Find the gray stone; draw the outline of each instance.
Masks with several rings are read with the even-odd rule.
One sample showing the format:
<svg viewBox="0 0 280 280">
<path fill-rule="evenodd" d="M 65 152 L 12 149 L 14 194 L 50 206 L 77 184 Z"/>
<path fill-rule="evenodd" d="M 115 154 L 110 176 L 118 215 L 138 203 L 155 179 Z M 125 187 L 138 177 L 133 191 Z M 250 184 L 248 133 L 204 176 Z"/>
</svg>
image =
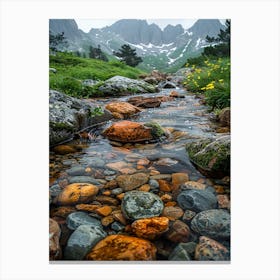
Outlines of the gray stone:
<svg viewBox="0 0 280 280">
<path fill-rule="evenodd" d="M 123 192 L 123 189 L 121 188 L 117 188 L 115 189 L 114 189 L 110 192 L 114 195 L 117 195 Z"/>
<path fill-rule="evenodd" d="M 186 210 L 184 213 L 184 214 L 182 218 L 183 221 L 187 223 L 188 223 L 196 216 L 196 212 L 190 210 Z"/>
<path fill-rule="evenodd" d="M 80 225 L 72 234 L 68 240 L 64 253 L 64 259 L 71 260 L 82 260 L 92 248 L 94 246 L 101 240 L 105 238 L 108 235 L 99 227 L 93 227 L 89 225 Z"/>
<path fill-rule="evenodd" d="M 195 249 L 197 244 L 193 242 L 190 242 L 186 243 L 179 243 L 174 249 L 171 253 L 168 258 L 168 260 L 175 261 L 189 261 L 191 260 L 191 256 L 194 255 Z"/>
<path fill-rule="evenodd" d="M 89 164 L 91 167 L 103 167 L 105 165 L 105 161 L 97 157 L 95 158 L 90 159 Z"/>
<path fill-rule="evenodd" d="M 226 210 L 218 209 L 211 209 L 213 210 L 209 210 L 203 211 L 197 214 L 193 219 L 191 223 L 191 226 L 192 230 L 200 234 L 217 240 L 221 238 L 222 239 L 228 239 L 230 236 L 230 215 Z"/>
<path fill-rule="evenodd" d="M 54 198 L 59 195 L 59 194 L 62 190 L 62 188 L 58 185 L 60 184 L 56 184 L 52 185 L 49 189 L 49 191 L 51 198 Z"/>
<path fill-rule="evenodd" d="M 164 82 L 159 85 L 163 88 L 176 88 L 176 84 L 175 84 L 172 82 Z"/>
<path fill-rule="evenodd" d="M 100 184 L 97 180 L 92 177 L 88 176 L 74 176 L 69 178 L 69 184 L 74 183 L 90 183 L 96 185 L 100 185 Z"/>
<path fill-rule="evenodd" d="M 177 201 L 180 207 L 185 210 L 191 210 L 196 212 L 200 212 L 205 210 L 217 208 L 217 199 L 215 195 L 209 191 L 196 189 L 189 189 L 191 190 L 186 190 L 181 192 L 177 197 Z"/>
<path fill-rule="evenodd" d="M 124 225 L 118 222 L 114 222 L 111 224 L 111 228 L 117 232 L 121 231 L 126 227 Z"/>
<path fill-rule="evenodd" d="M 66 220 L 68 228 L 72 230 L 74 230 L 77 228 L 81 225 L 88 225 L 94 227 L 102 227 L 101 222 L 96 219 L 90 216 L 84 212 L 74 212 L 68 215 Z"/>
<path fill-rule="evenodd" d="M 69 169 L 65 171 L 68 173 L 68 175 L 72 176 L 83 175 L 85 174 L 85 168 L 82 166 L 74 166 Z"/>
<path fill-rule="evenodd" d="M 159 185 L 158 181 L 154 180 L 155 179 L 150 179 L 148 183 L 150 186 L 152 190 L 158 190 L 159 189 Z"/>
<path fill-rule="evenodd" d="M 131 192 L 127 192 L 122 200 L 121 208 L 124 215 L 129 219 L 135 220 L 143 218 L 147 218 L 159 216 L 162 212 L 164 207 L 162 200 L 156 195 L 152 193 L 139 191 L 129 191 Z"/>
<path fill-rule="evenodd" d="M 101 116 L 92 116 L 91 112 L 98 106 L 91 101 L 70 97 L 63 93 L 53 90 L 49 90 L 49 131 L 50 145 L 52 146 L 73 137 L 74 133 L 88 126 L 100 123 L 109 120 L 113 118 L 112 114 L 109 111 L 105 110 Z"/>
<path fill-rule="evenodd" d="M 120 76 L 115 76 L 105 81 L 103 85 L 98 88 L 99 91 L 106 95 L 119 95 L 123 94 L 140 93 L 152 92 L 156 92 L 156 88 L 152 85 L 141 80 L 135 80 Z"/>
<path fill-rule="evenodd" d="M 108 176 L 116 174 L 116 172 L 115 171 L 106 169 L 103 173 L 105 176 Z"/>
</svg>

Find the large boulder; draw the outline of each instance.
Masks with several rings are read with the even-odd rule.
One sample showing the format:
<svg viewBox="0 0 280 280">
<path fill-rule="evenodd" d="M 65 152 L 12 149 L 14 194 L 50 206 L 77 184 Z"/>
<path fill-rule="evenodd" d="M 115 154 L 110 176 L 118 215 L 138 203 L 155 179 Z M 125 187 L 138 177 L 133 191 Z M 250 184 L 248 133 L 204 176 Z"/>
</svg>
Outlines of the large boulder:
<svg viewBox="0 0 280 280">
<path fill-rule="evenodd" d="M 57 144 L 72 137 L 73 137 L 74 133 L 88 126 L 106 121 L 107 121 L 113 118 L 112 114 L 108 111 L 104 110 L 102 115 L 98 116 L 91 113 L 97 108 L 96 104 L 89 101 L 79 99 L 68 96 L 66 94 L 53 90 L 49 90 L 49 131 L 50 145 L 52 146 Z"/>
<path fill-rule="evenodd" d="M 132 97 L 127 100 L 130 103 L 135 106 L 145 108 L 153 108 L 160 107 L 162 101 L 162 97 L 148 97 L 138 96 L 136 97 Z"/>
<path fill-rule="evenodd" d="M 204 139 L 189 143 L 186 146 L 190 159 L 198 169 L 201 173 L 208 177 L 215 178 L 222 178 L 226 176 L 230 175 L 230 135 L 226 135 L 215 139 Z"/>
<path fill-rule="evenodd" d="M 137 93 L 157 92 L 156 91 L 156 87 L 148 83 L 141 80 L 137 80 L 124 77 L 120 76 L 115 76 L 105 81 L 103 85 L 97 89 L 105 95 L 111 96 L 118 95 L 116 96 L 123 95 Z"/>
<path fill-rule="evenodd" d="M 119 142 L 127 143 L 132 142 L 132 143 L 136 142 L 140 142 L 147 141 L 160 138 L 165 133 L 162 129 L 158 124 L 154 123 L 149 123 L 145 124 L 145 125 L 140 123 L 128 121 L 121 121 L 116 123 L 115 123 L 108 128 L 103 132 L 104 135 L 111 140 Z"/>
</svg>

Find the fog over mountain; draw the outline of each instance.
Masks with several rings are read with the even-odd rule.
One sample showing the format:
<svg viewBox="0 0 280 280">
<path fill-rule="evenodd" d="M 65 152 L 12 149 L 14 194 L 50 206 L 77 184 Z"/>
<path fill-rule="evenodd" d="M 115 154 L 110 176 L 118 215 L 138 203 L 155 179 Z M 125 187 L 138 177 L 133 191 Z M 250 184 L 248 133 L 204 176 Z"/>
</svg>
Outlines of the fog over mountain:
<svg viewBox="0 0 280 280">
<path fill-rule="evenodd" d="M 205 40 L 205 36 L 216 36 L 224 27 L 218 19 L 202 19 L 198 20 L 189 29 L 184 29 L 181 24 L 173 25 L 168 25 L 162 30 L 159 26 L 154 23 L 149 24 L 147 20 L 131 19 L 121 19 L 109 26 L 101 28 L 93 28 L 87 33 L 78 28 L 77 23 L 72 19 L 52 19 L 50 22 L 50 31 L 55 34 L 63 32 L 69 43 L 68 50 L 73 51 L 88 52 L 89 46 L 100 46 L 102 50 L 109 55 L 113 55 L 113 52 L 119 49 L 123 44 L 127 44 L 136 49 L 138 55 L 143 58 L 143 62 L 139 65 L 142 69 L 151 70 L 155 68 L 160 69 L 168 68 L 175 70 L 179 68 L 186 62 L 187 58 L 197 55 L 203 51 L 203 48 L 209 45 Z"/>
</svg>

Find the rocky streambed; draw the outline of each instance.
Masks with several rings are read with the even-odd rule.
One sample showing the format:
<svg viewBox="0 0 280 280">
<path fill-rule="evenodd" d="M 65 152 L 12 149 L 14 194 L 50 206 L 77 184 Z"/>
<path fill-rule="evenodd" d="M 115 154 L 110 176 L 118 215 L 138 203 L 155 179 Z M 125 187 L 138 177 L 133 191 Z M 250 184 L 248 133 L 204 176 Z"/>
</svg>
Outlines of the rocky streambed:
<svg viewBox="0 0 280 280">
<path fill-rule="evenodd" d="M 102 261 L 108 260 L 147 261 L 230 261 L 230 189 L 229 184 L 230 138 L 228 133 L 217 133 L 217 128 L 206 108 L 192 95 L 180 88 L 173 88 L 154 93 L 83 101 L 94 107 L 102 107 L 106 115 L 101 116 L 100 125 L 90 127 L 91 138 L 83 137 L 53 147 L 50 152 L 50 260 L 79 260 Z"/>
</svg>

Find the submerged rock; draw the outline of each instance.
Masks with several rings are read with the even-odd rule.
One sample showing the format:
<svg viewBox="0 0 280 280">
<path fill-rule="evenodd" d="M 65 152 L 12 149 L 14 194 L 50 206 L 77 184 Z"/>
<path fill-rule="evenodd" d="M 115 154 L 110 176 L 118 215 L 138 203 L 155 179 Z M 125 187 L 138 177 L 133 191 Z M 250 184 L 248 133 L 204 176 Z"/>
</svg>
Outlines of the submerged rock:
<svg viewBox="0 0 280 280">
<path fill-rule="evenodd" d="M 91 202 L 96 194 L 98 193 L 99 189 L 98 187 L 92 184 L 86 183 L 74 183 L 65 187 L 59 194 L 56 198 L 54 202 L 59 205 L 68 206 L 84 203 Z"/>
<path fill-rule="evenodd" d="M 128 121 L 121 121 L 114 124 L 108 128 L 103 132 L 105 136 L 111 140 L 125 143 L 132 142 L 141 142 L 154 139 L 153 138 L 152 132 L 152 128 L 144 126 L 144 125 L 139 123 Z"/>
<path fill-rule="evenodd" d="M 189 261 L 192 259 L 191 256 L 194 255 L 195 249 L 197 244 L 193 242 L 190 242 L 186 243 L 179 243 L 174 249 L 171 253 L 168 258 L 168 260 L 175 261 Z"/>
<path fill-rule="evenodd" d="M 128 175 L 121 175 L 116 178 L 116 180 L 119 186 L 120 187 L 125 191 L 130 191 L 147 183 L 149 179 L 149 175 L 144 173 L 134 173 L 136 174 Z"/>
<path fill-rule="evenodd" d="M 96 245 L 100 240 L 104 239 L 107 235 L 100 227 L 93 227 L 89 225 L 80 225 L 72 234 L 69 239 L 67 243 L 67 245 L 64 251 L 64 258 L 68 260 L 81 260 L 85 257 L 92 247 Z"/>
<path fill-rule="evenodd" d="M 230 215 L 226 210 L 218 209 L 211 209 L 213 210 L 209 210 L 203 211 L 199 213 L 193 218 L 191 222 L 191 226 L 192 230 L 193 230 L 201 235 L 204 235 L 214 239 L 228 239 L 230 236 Z"/>
<path fill-rule="evenodd" d="M 193 189 L 189 189 L 191 190 L 186 190 L 181 192 L 177 197 L 177 201 L 181 208 L 185 210 L 191 210 L 197 212 L 203 211 L 205 210 L 217 208 L 217 199 L 215 195 L 209 191 L 205 190 Z"/>
<path fill-rule="evenodd" d="M 189 143 L 186 146 L 189 156 L 191 160 L 201 173 L 202 173 L 206 176 L 214 178 L 222 178 L 230 174 L 230 135 L 226 135 L 215 139 L 204 139 Z"/>
<path fill-rule="evenodd" d="M 94 227 L 102 227 L 101 222 L 93 217 L 92 217 L 87 214 L 83 212 L 74 212 L 69 215 L 68 216 L 66 220 L 68 228 L 72 230 L 78 229 L 77 228 L 81 225 L 88 225 Z"/>
<path fill-rule="evenodd" d="M 226 261 L 230 260 L 230 253 L 228 249 L 224 246 L 218 242 L 212 239 L 205 236 L 201 236 L 199 240 L 199 244 L 196 246 L 195 253 L 195 260 L 202 261 Z"/>
<path fill-rule="evenodd" d="M 131 191 L 126 193 L 125 193 L 124 197 L 122 200 L 121 208 L 123 213 L 126 218 L 134 220 L 145 218 L 149 218 L 158 216 L 162 213 L 164 206 L 162 200 L 156 195 L 152 193 L 139 191 Z"/>
<path fill-rule="evenodd" d="M 155 260 L 156 256 L 156 247 L 150 242 L 146 240 L 134 237 L 127 236 L 123 235 L 110 235 L 104 239 L 99 242 L 89 253 L 86 258 L 88 260 L 100 260 L 98 261 L 111 260 L 111 261 L 118 260 L 133 261 L 142 260 L 147 261 L 151 260 Z"/>
</svg>

